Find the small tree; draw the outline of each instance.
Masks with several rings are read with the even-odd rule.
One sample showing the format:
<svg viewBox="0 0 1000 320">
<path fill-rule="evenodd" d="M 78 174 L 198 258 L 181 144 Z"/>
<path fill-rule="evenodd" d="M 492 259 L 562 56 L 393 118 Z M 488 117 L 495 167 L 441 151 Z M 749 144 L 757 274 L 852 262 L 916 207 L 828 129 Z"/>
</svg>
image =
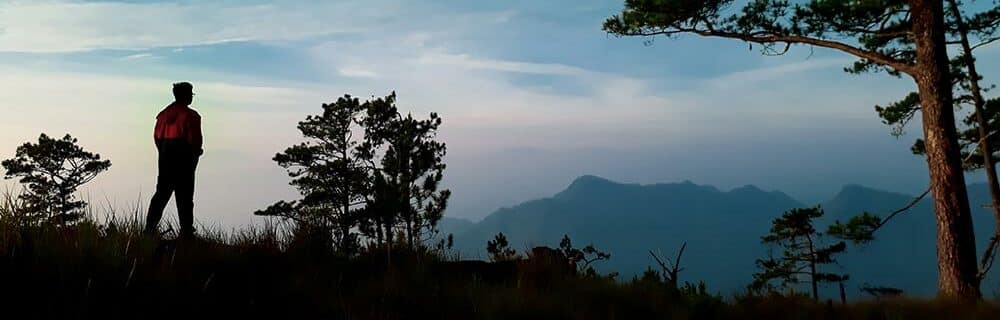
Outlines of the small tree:
<svg viewBox="0 0 1000 320">
<path fill-rule="evenodd" d="M 307 141 L 291 147 L 273 157 L 275 162 L 287 170 L 292 180 L 290 184 L 296 187 L 302 196 L 301 200 L 290 202 L 281 201 L 254 214 L 284 217 L 295 221 L 305 228 L 323 230 L 326 235 L 332 234 L 341 252 L 348 253 L 356 247 L 358 241 L 352 230 L 359 223 L 358 214 L 366 199 L 369 174 L 364 162 L 358 156 L 360 140 L 354 136 L 359 127 L 364 108 L 357 98 L 346 95 L 334 103 L 322 105 L 323 114 L 310 116 L 298 123 L 298 128 Z"/>
<path fill-rule="evenodd" d="M 597 272 L 591 265 L 596 262 L 609 260 L 611 257 L 610 253 L 603 252 L 596 249 L 593 244 L 591 244 L 581 249 L 574 248 L 570 238 L 565 234 L 560 243 L 560 251 L 565 258 L 581 272 L 588 277 L 597 277 Z"/>
<path fill-rule="evenodd" d="M 29 192 L 20 195 L 19 198 L 25 203 L 29 215 L 28 220 L 33 223 L 44 222 L 60 225 L 70 223 L 82 217 L 87 203 L 76 198 L 75 194 L 78 188 L 96 178 L 98 174 L 109 169 L 111 165 L 110 160 L 102 160 L 100 155 L 88 152 L 78 145 L 78 140 L 67 134 L 61 139 L 54 139 L 42 133 L 36 143 L 26 143 L 18 147 L 14 158 L 3 161 L 2 166 L 6 169 L 5 179 L 20 178 L 19 182 L 26 185 Z"/>
<path fill-rule="evenodd" d="M 900 289 L 891 287 L 877 286 L 872 285 L 868 284 L 864 284 L 861 288 L 861 291 L 870 295 L 877 300 L 885 298 L 889 298 L 902 296 L 904 292 Z"/>
<path fill-rule="evenodd" d="M 490 260 L 494 262 L 509 261 L 518 259 L 517 253 L 514 249 L 510 248 L 508 241 L 505 235 L 501 232 L 496 235 L 494 239 L 487 242 L 487 250 Z"/>
<path fill-rule="evenodd" d="M 846 280 L 848 276 L 822 272 L 820 269 L 822 265 L 836 263 L 834 256 L 847 250 L 845 241 L 839 241 L 831 245 L 824 245 L 823 239 L 824 234 L 817 231 L 813 224 L 813 220 L 822 216 L 824 211 L 818 207 L 794 209 L 786 212 L 780 217 L 774 220 L 769 234 L 762 237 L 762 241 L 766 244 L 779 246 L 783 251 L 780 257 L 771 256 L 766 259 L 757 259 L 757 264 L 762 270 L 754 275 L 754 280 L 750 288 L 760 290 L 773 288 L 771 282 L 779 281 L 779 287 L 785 287 L 806 281 L 810 282 L 813 299 L 818 300 L 818 284 L 825 282 L 840 282 Z"/>
</svg>

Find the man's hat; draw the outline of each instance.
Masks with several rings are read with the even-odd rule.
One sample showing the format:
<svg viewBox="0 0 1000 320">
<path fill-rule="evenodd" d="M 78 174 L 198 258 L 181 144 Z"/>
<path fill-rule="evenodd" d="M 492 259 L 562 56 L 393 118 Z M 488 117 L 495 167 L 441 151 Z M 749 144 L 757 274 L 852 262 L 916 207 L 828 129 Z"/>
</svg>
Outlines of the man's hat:
<svg viewBox="0 0 1000 320">
<path fill-rule="evenodd" d="M 193 85 L 187 82 L 180 82 L 178 83 L 174 83 L 173 86 L 173 91 L 174 95 L 186 94 L 190 95 L 194 95 L 193 90 Z"/>
</svg>

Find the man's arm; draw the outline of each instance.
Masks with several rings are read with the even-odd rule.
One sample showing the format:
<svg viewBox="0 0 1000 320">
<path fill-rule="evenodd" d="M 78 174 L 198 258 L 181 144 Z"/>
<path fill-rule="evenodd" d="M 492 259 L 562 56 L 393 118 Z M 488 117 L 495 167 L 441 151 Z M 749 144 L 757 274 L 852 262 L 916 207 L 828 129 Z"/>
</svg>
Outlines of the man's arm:
<svg viewBox="0 0 1000 320">
<path fill-rule="evenodd" d="M 188 139 L 189 143 L 193 146 L 196 151 L 197 156 L 201 156 L 203 153 L 203 138 L 201 126 L 201 117 L 196 112 L 195 115 L 190 118 L 189 129 L 189 134 Z"/>
<path fill-rule="evenodd" d="M 154 144 L 157 148 L 158 150 L 160 147 L 161 137 L 160 137 L 163 124 L 158 115 L 154 126 L 153 135 Z"/>
</svg>

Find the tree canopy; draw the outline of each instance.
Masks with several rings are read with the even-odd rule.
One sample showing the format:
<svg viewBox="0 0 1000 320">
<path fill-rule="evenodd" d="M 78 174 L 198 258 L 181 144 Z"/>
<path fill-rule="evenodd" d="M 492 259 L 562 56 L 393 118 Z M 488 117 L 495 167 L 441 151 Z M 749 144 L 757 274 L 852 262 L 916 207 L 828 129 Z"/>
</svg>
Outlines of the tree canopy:
<svg viewBox="0 0 1000 320">
<path fill-rule="evenodd" d="M 68 134 L 61 139 L 54 139 L 43 133 L 39 138 L 37 143 L 26 143 L 18 147 L 14 158 L 3 161 L 2 165 L 6 171 L 5 179 L 19 178 L 19 182 L 26 185 L 29 192 L 20 195 L 20 199 L 27 205 L 30 217 L 25 217 L 28 223 L 46 222 L 58 224 L 70 223 L 83 216 L 86 202 L 76 198 L 75 193 L 79 187 L 89 182 L 111 167 L 111 161 L 102 159 L 100 155 L 86 151 L 78 143 L 77 139 Z"/>
<path fill-rule="evenodd" d="M 734 8 L 735 0 L 626 0 L 624 12 L 605 20 L 603 28 L 610 33 L 623 36 L 674 36 L 685 34 L 731 38 L 761 45 L 764 54 L 783 54 L 796 44 L 808 45 L 838 50 L 855 56 L 860 59 L 844 70 L 851 72 L 864 72 L 884 70 L 894 75 L 917 73 L 916 48 L 913 33 L 914 17 L 909 0 L 863 0 L 859 1 L 819 0 L 793 2 L 785 0 L 751 0 L 741 8 Z M 966 17 L 972 37 L 977 41 L 976 48 L 997 40 L 995 32 L 1000 23 L 1000 7 L 995 6 Z M 949 44 L 956 44 L 959 27 L 954 23 L 945 25 Z"/>
</svg>

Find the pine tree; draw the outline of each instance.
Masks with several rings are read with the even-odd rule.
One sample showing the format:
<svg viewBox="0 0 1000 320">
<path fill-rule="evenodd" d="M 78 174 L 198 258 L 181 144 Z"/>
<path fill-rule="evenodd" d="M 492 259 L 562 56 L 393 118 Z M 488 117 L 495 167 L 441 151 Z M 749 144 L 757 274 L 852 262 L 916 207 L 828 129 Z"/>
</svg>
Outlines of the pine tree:
<svg viewBox="0 0 1000 320">
<path fill-rule="evenodd" d="M 515 260 L 519 258 L 516 251 L 510 247 L 506 236 L 501 232 L 496 235 L 493 240 L 489 240 L 487 243 L 487 252 L 491 261 L 495 262 L 510 261 Z"/>
<path fill-rule="evenodd" d="M 102 160 L 100 155 L 88 152 L 78 145 L 78 140 L 67 134 L 61 139 L 54 139 L 45 134 L 41 134 L 37 143 L 26 143 L 18 147 L 14 158 L 3 161 L 2 166 L 6 169 L 5 179 L 20 178 L 19 182 L 26 185 L 29 192 L 23 194 L 19 197 L 27 207 L 30 217 L 25 217 L 29 224 L 43 222 L 59 225 L 70 223 L 82 217 L 87 203 L 74 197 L 77 189 L 110 168 L 111 164 L 110 160 Z"/>
<path fill-rule="evenodd" d="M 1000 39 L 993 35 L 1000 24 L 1000 7 L 977 13 L 971 16 L 964 16 L 959 0 L 947 0 L 946 18 L 949 26 L 949 44 L 958 45 L 959 53 L 950 60 L 954 85 L 954 107 L 960 111 L 964 105 L 972 105 L 972 111 L 960 122 L 959 142 L 962 146 L 963 165 L 967 171 L 982 170 L 986 176 L 991 196 L 991 205 L 997 230 L 991 238 L 982 256 L 977 278 L 980 282 L 989 270 L 992 264 L 1000 238 L 1000 181 L 997 176 L 996 163 L 1000 149 L 1000 120 L 1000 98 L 987 99 L 983 96 L 994 86 L 984 87 L 981 83 L 983 77 L 977 69 L 974 53 L 976 49 Z M 905 133 L 905 127 L 919 111 L 919 100 L 916 93 L 910 93 L 906 98 L 896 102 L 875 108 L 884 123 L 893 127 L 892 134 L 898 137 Z M 923 139 L 917 139 L 911 149 L 916 155 L 926 156 L 926 148 Z"/>
<path fill-rule="evenodd" d="M 403 240 L 410 251 L 436 233 L 436 224 L 442 217 L 451 193 L 448 189 L 439 189 L 446 166 L 443 161 L 446 151 L 446 145 L 436 140 L 438 129 L 442 122 L 436 113 L 431 113 L 428 119 L 415 119 L 412 114 L 402 115 L 394 104 L 397 96 L 393 93 L 386 97 L 375 99 L 366 103 L 367 114 L 364 119 L 365 143 L 360 146 L 361 155 L 373 169 L 372 204 L 368 214 L 377 224 L 376 238 L 384 238 L 384 244 L 391 246 L 395 240 Z M 403 238 L 396 238 L 397 231 Z"/>
<path fill-rule="evenodd" d="M 336 241 L 338 249 L 344 253 L 349 253 L 357 247 L 358 238 L 354 231 L 358 225 L 360 211 L 366 202 L 368 193 L 369 172 L 357 149 L 361 143 L 359 124 L 365 108 L 357 98 L 346 95 L 333 103 L 322 105 L 322 114 L 309 116 L 298 124 L 298 128 L 307 141 L 288 148 L 274 157 L 274 161 L 287 170 L 292 180 L 290 184 L 296 187 L 303 197 L 299 200 L 290 202 L 280 201 L 264 210 L 256 211 L 257 215 L 285 217 L 292 220 L 304 227 L 318 230 L 322 233 L 331 234 Z"/>
<path fill-rule="evenodd" d="M 763 243 L 776 246 L 782 250 L 780 255 L 757 260 L 757 264 L 761 271 L 755 274 L 751 288 L 757 290 L 771 289 L 773 281 L 779 281 L 779 287 L 785 287 L 798 284 L 804 281 L 810 284 L 813 300 L 819 300 L 818 288 L 821 283 L 846 281 L 847 276 L 822 271 L 823 265 L 836 263 L 835 255 L 844 252 L 847 247 L 845 241 L 838 241 L 832 244 L 826 244 L 823 233 L 817 231 L 813 224 L 815 219 L 822 217 L 824 213 L 820 207 L 794 209 L 786 212 L 780 217 L 773 220 L 770 232 L 762 238 Z"/>
</svg>

